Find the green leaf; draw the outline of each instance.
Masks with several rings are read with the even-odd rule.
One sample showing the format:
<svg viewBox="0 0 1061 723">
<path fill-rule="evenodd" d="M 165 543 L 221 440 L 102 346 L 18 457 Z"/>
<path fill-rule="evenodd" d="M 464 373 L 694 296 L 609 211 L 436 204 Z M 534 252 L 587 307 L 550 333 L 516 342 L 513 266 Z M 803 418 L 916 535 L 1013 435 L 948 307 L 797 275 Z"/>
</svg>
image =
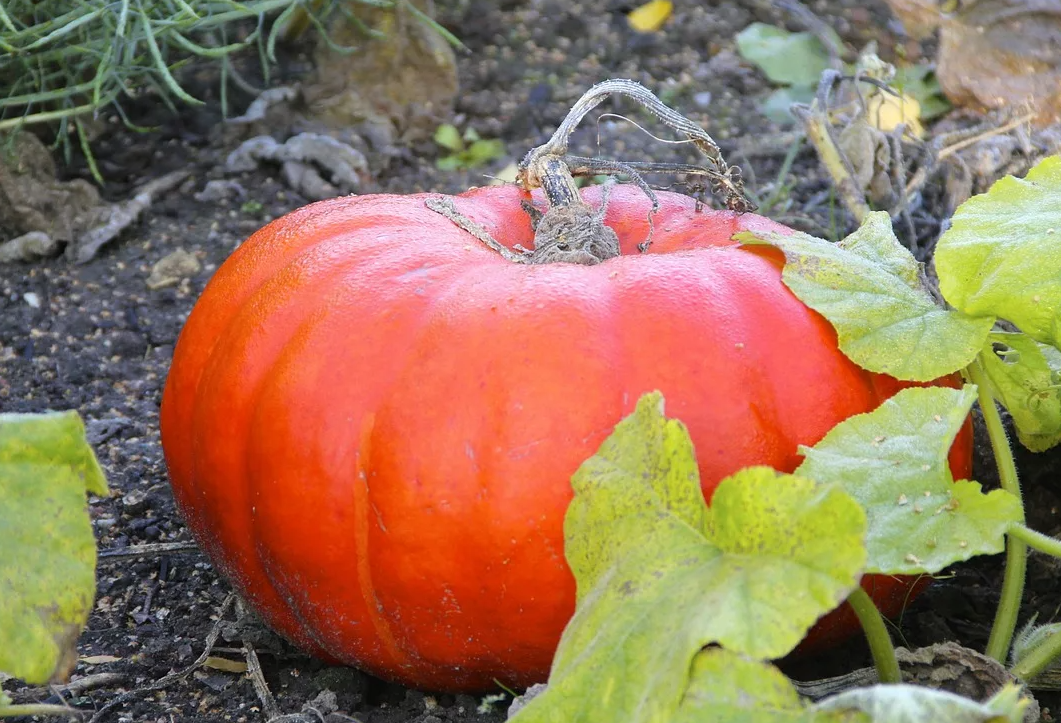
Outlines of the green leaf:
<svg viewBox="0 0 1061 723">
<path fill-rule="evenodd" d="M 951 227 L 939 241 L 934 255 L 942 294 L 952 306 L 974 316 L 996 316 L 1007 320 L 1038 341 L 1061 347 L 1061 155 L 1045 158 L 1021 180 L 1010 176 L 997 181 L 987 193 L 972 197 L 956 210 Z"/>
<path fill-rule="evenodd" d="M 1011 667 L 1015 667 L 1038 649 L 1043 644 L 1057 635 L 1061 635 L 1061 623 L 1052 623 L 1040 625 L 1036 625 L 1036 616 L 1033 616 L 1023 628 L 1015 634 L 1011 648 Z M 1055 661 L 1048 669 L 1056 669 L 1061 661 Z"/>
<path fill-rule="evenodd" d="M 998 489 L 983 495 L 979 483 L 968 481 L 953 482 L 947 455 L 975 400 L 975 386 L 969 385 L 960 390 L 938 387 L 904 389 L 872 412 L 851 417 L 837 426 L 812 448 L 800 447 L 805 460 L 795 473 L 822 482 L 837 482 L 866 509 L 868 521 L 867 546 L 869 559 L 866 572 L 890 574 L 934 573 L 975 555 L 1000 553 L 1004 548 L 1004 533 L 1012 523 L 1021 521 L 1021 504 L 1011 493 Z"/>
<path fill-rule="evenodd" d="M 455 153 L 463 150 L 465 146 L 464 142 L 458 129 L 452 124 L 445 123 L 440 125 L 436 130 L 433 139 L 440 146 Z"/>
<path fill-rule="evenodd" d="M 1020 723 L 1030 701 L 1020 695 L 1019 688 L 1009 683 L 988 702 L 983 703 L 946 691 L 906 684 L 894 684 L 859 688 L 841 693 L 811 707 L 816 711 L 860 711 L 868 714 L 873 723 L 922 723 L 930 721 L 945 721 L 949 723 Z"/>
<path fill-rule="evenodd" d="M 565 553 L 577 582 L 578 604 L 555 656 L 548 690 L 519 713 L 518 721 L 668 721 L 678 710 L 695 655 L 707 644 L 718 643 L 755 658 L 779 657 L 792 650 L 821 615 L 838 605 L 857 584 L 864 561 L 865 516 L 857 504 L 841 490 L 763 468 L 748 468 L 720 482 L 709 510 L 704 502 L 692 445 L 684 425 L 664 417 L 662 396 L 657 392 L 643 396 L 633 414 L 620 422 L 598 452 L 583 464 L 571 480 L 576 493 L 565 518 Z"/>
<path fill-rule="evenodd" d="M 796 119 L 790 110 L 791 106 L 796 103 L 809 104 L 814 98 L 815 92 L 813 88 L 805 87 L 782 87 L 774 90 L 763 100 L 759 107 L 760 112 L 771 121 L 783 126 L 792 124 Z"/>
<path fill-rule="evenodd" d="M 1007 409 L 1012 416 L 1019 440 L 1031 451 L 1042 452 L 1056 445 L 1061 439 L 1061 353 L 1053 347 L 1038 343 L 1023 333 L 991 333 L 988 340 L 989 346 L 981 357 L 992 393 Z"/>
<path fill-rule="evenodd" d="M 504 144 L 499 140 L 494 139 L 490 140 L 475 140 L 463 155 L 466 156 L 465 162 L 467 168 L 472 168 L 480 166 L 501 156 L 504 154 Z"/>
<path fill-rule="evenodd" d="M 745 244 L 770 244 L 782 250 L 786 259 L 782 280 L 804 304 L 822 314 L 836 328 L 840 350 L 864 369 L 911 381 L 931 381 L 969 365 L 979 352 L 993 324 L 993 316 L 975 318 L 939 307 L 922 283 L 920 267 L 909 251 L 896 240 L 886 211 L 869 214 L 860 228 L 837 245 L 802 233 L 787 235 L 774 232 L 739 233 L 733 238 Z"/>
<path fill-rule="evenodd" d="M 812 723 L 869 721 L 868 715 L 856 714 L 815 712 L 808 710 L 792 683 L 775 667 L 763 662 L 752 660 L 722 648 L 707 648 L 698 654 L 693 662 L 689 684 L 673 723 L 746 723 L 751 720 L 760 723 Z"/>
<path fill-rule="evenodd" d="M 737 49 L 743 58 L 759 67 L 769 80 L 777 84 L 799 86 L 815 86 L 822 72 L 829 67 L 829 55 L 819 40 L 807 32 L 791 33 L 782 28 L 762 23 L 753 23 L 736 36 Z"/>
<path fill-rule="evenodd" d="M 35 685 L 66 677 L 76 661 L 76 642 L 91 609 L 95 588 L 95 542 L 86 509 L 85 491 L 100 495 L 107 494 L 105 478 L 85 438 L 83 424 L 75 412 L 36 415 L 0 414 L 0 551 L 0 601 L 0 669 Z"/>
<path fill-rule="evenodd" d="M 939 82 L 931 66 L 922 64 L 899 67 L 891 85 L 901 92 L 910 95 L 920 103 L 920 119 L 926 121 L 936 118 L 951 109 L 951 105 L 943 95 Z"/>
<path fill-rule="evenodd" d="M 436 159 L 436 166 L 439 170 L 446 171 L 451 171 L 460 170 L 464 167 L 461 158 L 459 154 L 453 154 Z"/>
</svg>

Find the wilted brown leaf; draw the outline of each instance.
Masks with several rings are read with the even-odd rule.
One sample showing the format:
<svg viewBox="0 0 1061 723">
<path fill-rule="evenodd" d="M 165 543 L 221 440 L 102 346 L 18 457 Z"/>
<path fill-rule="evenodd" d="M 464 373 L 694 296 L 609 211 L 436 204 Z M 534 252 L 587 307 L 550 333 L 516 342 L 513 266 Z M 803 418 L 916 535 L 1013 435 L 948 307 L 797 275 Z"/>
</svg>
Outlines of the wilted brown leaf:
<svg viewBox="0 0 1061 723">
<path fill-rule="evenodd" d="M 906 31 L 913 39 L 920 40 L 931 34 L 940 23 L 940 11 L 936 0 L 886 0 L 888 5 L 901 21 Z"/>
<path fill-rule="evenodd" d="M 1041 126 L 1061 121 L 1061 0 L 979 0 L 961 3 L 960 9 L 942 18 L 937 76 L 944 92 L 953 103 L 985 109 L 1011 108 L 1028 103 L 1037 113 L 1037 121 Z"/>
<path fill-rule="evenodd" d="M 310 112 L 315 118 L 335 127 L 350 127 L 364 121 L 390 126 L 391 132 L 407 139 L 429 137 L 440 121 L 450 115 L 458 90 L 456 61 L 453 49 L 442 36 L 413 14 L 407 3 L 387 4 L 366 3 L 351 8 L 361 22 L 376 31 L 377 37 L 366 39 L 363 30 L 338 13 L 328 32 L 330 42 L 359 49 L 353 54 L 336 53 L 323 39 L 319 42 L 314 56 L 316 71 L 315 79 L 302 88 Z M 433 14 L 433 0 L 414 0 L 425 14 Z"/>
</svg>

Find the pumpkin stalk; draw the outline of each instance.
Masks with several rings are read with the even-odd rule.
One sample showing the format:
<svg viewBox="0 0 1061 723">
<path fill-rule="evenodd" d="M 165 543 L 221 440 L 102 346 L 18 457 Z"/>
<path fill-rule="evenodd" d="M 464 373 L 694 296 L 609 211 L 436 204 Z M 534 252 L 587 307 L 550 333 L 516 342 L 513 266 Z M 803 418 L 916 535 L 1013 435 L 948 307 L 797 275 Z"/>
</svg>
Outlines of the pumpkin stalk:
<svg viewBox="0 0 1061 723">
<path fill-rule="evenodd" d="M 550 208 L 543 213 L 529 203 L 522 204 L 532 220 L 535 231 L 533 251 L 517 247 L 513 251 L 496 242 L 478 223 L 461 215 L 452 202 L 442 197 L 427 199 L 426 206 L 445 216 L 511 262 L 533 264 L 564 262 L 593 265 L 621 254 L 616 233 L 603 222 L 610 190 L 605 186 L 599 209 L 594 209 L 582 200 L 575 178 L 597 175 L 627 175 L 646 195 L 652 203 L 648 217 L 649 235 L 638 247 L 643 253 L 650 247 L 653 230 L 653 216 L 660 209 L 656 194 L 643 178 L 642 173 L 678 173 L 707 178 L 713 191 L 722 193 L 728 208 L 741 213 L 754 210 L 755 206 L 744 195 L 740 168 L 726 163 L 717 144 L 700 126 L 667 106 L 643 86 L 631 80 L 611 79 L 595 85 L 577 101 L 549 140 L 529 152 L 519 166 L 516 182 L 526 190 L 543 189 Z M 588 113 L 610 96 L 615 94 L 630 97 L 666 125 L 681 134 L 707 158 L 709 165 L 617 161 L 608 159 L 573 156 L 568 153 L 570 135 Z"/>
</svg>

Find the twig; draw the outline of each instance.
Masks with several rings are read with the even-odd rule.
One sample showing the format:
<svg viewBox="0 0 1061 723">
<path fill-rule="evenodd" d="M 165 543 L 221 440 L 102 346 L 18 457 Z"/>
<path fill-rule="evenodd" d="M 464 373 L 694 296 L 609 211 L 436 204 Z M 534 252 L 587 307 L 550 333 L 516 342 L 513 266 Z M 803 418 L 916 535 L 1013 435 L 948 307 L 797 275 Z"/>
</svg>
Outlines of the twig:
<svg viewBox="0 0 1061 723">
<path fill-rule="evenodd" d="M 281 713 L 273 695 L 269 689 L 264 677 L 256 651 L 251 643 L 243 641 L 243 650 L 247 664 L 247 674 L 251 679 L 256 693 L 262 705 L 262 708 L 266 721 L 272 721 L 280 717 Z"/>
<path fill-rule="evenodd" d="M 104 705 L 94 714 L 88 723 L 97 723 L 107 712 L 124 703 L 142 696 L 146 693 L 165 688 L 173 683 L 183 679 L 203 665 L 210 654 L 220 635 L 225 616 L 236 598 L 235 593 L 229 593 L 218 609 L 216 621 L 206 639 L 203 652 L 195 661 L 182 670 L 165 676 L 144 687 L 122 693 Z"/>
<path fill-rule="evenodd" d="M 173 542 L 169 543 L 155 543 L 101 550 L 98 554 L 98 559 L 119 559 L 137 557 L 159 556 L 172 553 L 201 551 L 197 544 L 193 542 Z"/>
<path fill-rule="evenodd" d="M 930 171 L 938 166 L 939 162 L 982 140 L 1009 132 L 1025 125 L 1035 118 L 1035 113 L 1028 113 L 999 126 L 980 130 L 974 129 L 974 134 L 970 135 L 966 132 L 958 132 L 962 139 L 949 145 L 945 145 L 933 154 L 929 151 L 931 162 L 923 165 L 916 171 L 905 187 L 904 198 L 909 199 L 927 182 Z M 940 139 L 945 143 L 947 138 L 953 135 L 948 133 Z"/>
<path fill-rule="evenodd" d="M 1013 120 L 999 127 L 986 130 L 976 135 L 955 143 L 940 150 L 937 159 L 942 160 L 954 154 L 967 147 L 987 138 L 1003 134 L 1028 123 L 1036 117 L 1034 113 L 1029 113 Z"/>
<path fill-rule="evenodd" d="M 165 175 L 145 183 L 132 199 L 111 206 L 105 222 L 81 235 L 67 247 L 67 257 L 77 264 L 84 264 L 94 258 L 100 247 L 116 237 L 135 222 L 139 217 L 153 202 L 156 197 L 176 187 L 192 174 L 190 170 L 182 169 Z"/>
<path fill-rule="evenodd" d="M 54 690 L 72 695 L 79 695 L 89 690 L 100 688 L 116 684 L 125 680 L 128 676 L 124 673 L 112 672 L 104 672 L 81 677 L 63 685 L 53 686 Z"/>
</svg>

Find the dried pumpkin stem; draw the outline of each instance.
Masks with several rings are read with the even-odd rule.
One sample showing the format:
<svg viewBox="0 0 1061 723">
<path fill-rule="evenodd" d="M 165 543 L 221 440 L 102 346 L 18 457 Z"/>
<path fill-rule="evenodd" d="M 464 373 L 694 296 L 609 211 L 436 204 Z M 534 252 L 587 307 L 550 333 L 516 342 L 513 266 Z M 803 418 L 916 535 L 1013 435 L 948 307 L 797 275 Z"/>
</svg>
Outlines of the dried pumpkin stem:
<svg viewBox="0 0 1061 723">
<path fill-rule="evenodd" d="M 755 206 L 744 196 L 743 182 L 739 168 L 726 163 L 717 144 L 703 128 L 666 105 L 648 90 L 634 81 L 623 79 L 611 79 L 595 85 L 578 100 L 547 142 L 529 152 L 520 164 L 518 182 L 526 189 L 544 188 L 549 196 L 548 175 L 564 172 L 551 161 L 562 160 L 569 175 L 591 175 L 601 173 L 626 173 L 644 189 L 648 188 L 640 177 L 640 172 L 678 172 L 705 176 L 710 179 L 715 190 L 723 193 L 728 208 L 741 212 L 753 210 Z M 588 113 L 613 94 L 631 98 L 663 123 L 686 137 L 709 161 L 709 167 L 684 164 L 634 163 L 571 156 L 568 152 L 570 135 Z M 550 205 L 563 204 L 564 198 L 550 199 Z"/>
<path fill-rule="evenodd" d="M 445 216 L 507 260 L 530 264 L 563 262 L 593 265 L 620 255 L 618 236 L 604 221 L 610 189 L 605 185 L 599 208 L 594 209 L 583 201 L 575 181 L 576 176 L 626 174 L 646 194 L 652 204 L 648 217 L 649 235 L 638 247 L 643 253 L 650 246 L 653 229 L 653 216 L 659 207 L 658 199 L 641 174 L 647 172 L 680 173 L 707 177 L 716 192 L 723 192 L 729 209 L 741 212 L 754 210 L 754 206 L 744 195 L 740 168 L 726 163 L 717 144 L 700 126 L 668 107 L 648 90 L 634 81 L 613 78 L 594 86 L 578 100 L 550 139 L 528 153 L 520 164 L 516 181 L 526 190 L 543 189 L 550 208 L 543 214 L 528 204 L 523 205 L 531 217 L 535 232 L 533 252 L 520 248 L 509 249 L 494 239 L 480 225 L 459 213 L 452 201 L 441 196 L 425 201 L 428 208 Z M 666 125 L 684 135 L 709 161 L 709 165 L 632 162 L 575 156 L 568 153 L 570 135 L 588 113 L 610 96 L 618 94 L 632 98 Z"/>
</svg>

